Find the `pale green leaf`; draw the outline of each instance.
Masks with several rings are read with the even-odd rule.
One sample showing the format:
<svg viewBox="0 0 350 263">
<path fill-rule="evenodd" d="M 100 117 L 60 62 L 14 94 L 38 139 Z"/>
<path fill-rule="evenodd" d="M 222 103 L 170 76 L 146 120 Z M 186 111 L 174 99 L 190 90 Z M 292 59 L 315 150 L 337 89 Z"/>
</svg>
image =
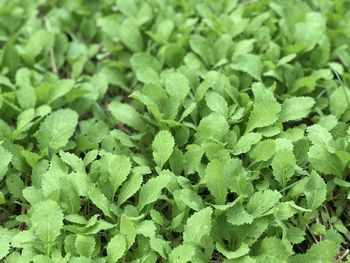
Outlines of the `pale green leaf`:
<svg viewBox="0 0 350 263">
<path fill-rule="evenodd" d="M 118 260 L 122 258 L 126 250 L 126 243 L 125 239 L 122 235 L 118 234 L 117 233 L 109 242 L 107 248 L 107 262 L 110 263 L 114 263 L 118 261 Z"/>
<path fill-rule="evenodd" d="M 194 244 L 200 244 L 203 237 L 208 235 L 210 233 L 212 225 L 212 221 L 211 217 L 213 212 L 211 208 L 209 207 L 208 207 L 194 213 L 192 216 L 188 218 L 186 224 L 184 228 L 183 239 L 185 243 Z"/>
<path fill-rule="evenodd" d="M 227 187 L 225 183 L 224 175 L 224 171 L 221 163 L 217 160 L 213 160 L 208 164 L 205 175 L 205 180 L 207 187 L 212 195 L 214 196 L 215 202 L 217 204 L 225 204 L 226 200 L 227 192 Z"/>
<path fill-rule="evenodd" d="M 39 148 L 43 151 L 50 147 L 54 149 L 59 149 L 63 147 L 67 144 L 69 139 L 73 134 L 77 125 L 78 120 L 78 116 L 76 112 L 70 109 L 61 109 L 52 113 L 48 116 L 46 118 L 42 123 L 36 135 L 39 144 Z"/>
<path fill-rule="evenodd" d="M 153 157 L 156 163 L 159 168 L 162 168 L 165 163 L 170 157 L 173 151 L 174 145 L 175 147 L 175 142 L 173 137 L 169 131 L 167 131 L 163 130 L 163 131 L 158 132 L 153 141 L 152 146 L 153 153 Z"/>
<path fill-rule="evenodd" d="M 142 187 L 139 194 L 139 201 L 137 206 L 139 211 L 140 211 L 148 204 L 155 202 L 160 197 L 162 189 L 166 187 L 168 184 L 170 180 L 171 176 L 170 176 L 168 171 L 163 171 L 159 176 L 149 179 Z"/>
</svg>

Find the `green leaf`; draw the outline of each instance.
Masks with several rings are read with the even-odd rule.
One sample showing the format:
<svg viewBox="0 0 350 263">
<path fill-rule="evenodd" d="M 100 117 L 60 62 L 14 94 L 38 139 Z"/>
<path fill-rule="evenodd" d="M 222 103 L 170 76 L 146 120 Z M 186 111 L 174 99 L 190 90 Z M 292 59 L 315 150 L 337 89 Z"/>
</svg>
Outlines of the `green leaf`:
<svg viewBox="0 0 350 263">
<path fill-rule="evenodd" d="M 253 222 L 254 216 L 253 216 L 246 211 L 242 205 L 243 204 L 238 203 L 228 210 L 227 215 L 226 213 L 227 219 L 227 220 L 230 224 L 235 225 L 250 224 Z"/>
<path fill-rule="evenodd" d="M 255 192 L 251 198 L 249 200 L 247 205 L 247 209 L 248 213 L 253 215 L 257 217 L 262 215 L 277 204 L 282 196 L 278 191 L 269 189 L 267 190 Z"/>
<path fill-rule="evenodd" d="M 140 212 L 146 205 L 147 205 L 156 201 L 160 197 L 162 189 L 166 187 L 168 184 L 171 178 L 168 171 L 163 171 L 159 176 L 149 179 L 142 187 L 139 194 L 139 201 L 137 207 Z"/>
<path fill-rule="evenodd" d="M 332 92 L 331 96 L 329 98 L 329 106 L 330 112 L 334 115 L 339 119 L 346 111 L 350 107 L 349 103 L 350 97 L 350 90 L 345 86 L 341 86 L 336 89 L 336 90 Z"/>
<path fill-rule="evenodd" d="M 117 200 L 118 205 L 120 205 L 137 192 L 140 188 L 143 181 L 143 179 L 142 174 L 134 173 L 130 176 L 130 177 L 123 185 L 120 190 L 120 192 L 118 196 L 118 202 Z"/>
<path fill-rule="evenodd" d="M 125 239 L 122 235 L 118 234 L 117 233 L 109 242 L 107 248 L 107 262 L 110 263 L 114 263 L 118 261 L 118 260 L 122 258 L 126 250 L 126 243 Z"/>
<path fill-rule="evenodd" d="M 254 144 L 258 143 L 261 139 L 262 137 L 263 136 L 259 133 L 250 132 L 250 133 L 245 134 L 239 138 L 233 149 L 233 153 L 236 155 L 248 152 Z"/>
<path fill-rule="evenodd" d="M 169 258 L 169 262 L 172 263 L 184 263 L 191 262 L 192 259 L 195 254 L 195 247 L 189 244 L 183 244 L 174 248 L 170 254 Z"/>
<path fill-rule="evenodd" d="M 41 151 L 46 150 L 49 146 L 53 149 L 57 150 L 63 147 L 67 144 L 69 139 L 73 134 L 77 125 L 78 120 L 78 116 L 76 112 L 72 110 L 68 109 L 61 109 L 52 113 L 47 117 L 45 119 L 43 123 L 41 124 L 36 136 Z"/>
<path fill-rule="evenodd" d="M 289 180 L 291 179 L 295 172 L 296 166 L 296 160 L 294 155 L 293 152 L 287 149 L 283 149 L 276 152 L 271 165 L 273 170 L 273 174 L 276 180 L 277 181 L 278 181 L 282 188 L 286 187 Z"/>
<path fill-rule="evenodd" d="M 344 170 L 346 166 L 338 157 L 338 156 L 332 153 L 330 153 L 326 147 L 321 145 L 317 146 L 314 145 L 309 148 L 308 155 L 311 165 L 318 171 L 322 173 L 335 175 L 336 176 L 342 177 Z"/>
<path fill-rule="evenodd" d="M 213 212 L 211 208 L 209 207 L 208 207 L 194 213 L 191 217 L 188 218 L 186 224 L 184 228 L 183 239 L 185 243 L 192 244 L 200 244 L 203 237 L 209 235 L 212 225 L 212 221 L 211 217 Z"/>
<path fill-rule="evenodd" d="M 281 262 L 288 262 L 288 258 L 291 254 L 282 241 L 282 240 L 274 236 L 270 237 L 267 237 L 263 239 L 257 251 L 258 256 L 254 258 L 259 262 L 272 262 L 276 261 Z"/>
<path fill-rule="evenodd" d="M 212 160 L 208 165 L 206 169 L 205 177 L 205 181 L 208 188 L 210 192 L 214 197 L 216 205 L 217 204 L 225 204 L 226 200 L 227 192 L 227 187 L 225 183 L 224 175 L 224 171 L 221 163 L 217 160 Z"/>
<path fill-rule="evenodd" d="M 258 55 L 250 54 L 239 54 L 234 56 L 232 60 L 233 62 L 234 63 L 230 66 L 235 70 L 245 72 L 253 78 L 257 80 L 261 80 L 261 76 L 263 68 L 263 66 L 261 60 Z"/>
<path fill-rule="evenodd" d="M 109 180 L 111 184 L 112 188 L 112 198 L 113 198 L 117 190 L 127 178 L 131 170 L 131 163 L 129 158 L 125 156 L 119 155 L 107 155 L 108 166 L 109 176 Z"/>
<path fill-rule="evenodd" d="M 8 253 L 9 255 L 10 249 L 10 243 L 11 237 L 10 232 L 8 229 L 4 228 L 0 228 L 0 260 L 7 256 Z"/>
<path fill-rule="evenodd" d="M 314 99 L 309 97 L 293 97 L 288 99 L 287 99 L 283 102 L 281 107 L 282 109 L 280 115 L 280 121 L 282 122 L 298 120 L 307 117 L 311 110 L 311 109 L 315 103 Z"/>
<path fill-rule="evenodd" d="M 205 98 L 207 105 L 213 112 L 216 112 L 220 114 L 226 118 L 228 117 L 228 105 L 225 99 L 219 94 L 215 92 L 208 92 L 207 94 L 206 92 Z"/>
<path fill-rule="evenodd" d="M 173 137 L 169 131 L 167 131 L 163 130 L 163 131 L 158 132 L 153 141 L 152 146 L 153 153 L 153 157 L 156 163 L 159 168 L 162 168 L 165 163 L 170 157 L 173 151 L 174 145 L 175 147 L 175 142 Z"/>
<path fill-rule="evenodd" d="M 22 68 L 17 71 L 16 76 L 16 84 L 20 87 L 17 91 L 17 99 L 22 109 L 26 109 L 35 108 L 36 100 L 36 95 L 30 79 L 31 77 L 31 71 L 26 68 Z"/>
<path fill-rule="evenodd" d="M 157 83 L 159 79 L 159 73 L 161 69 L 161 67 L 158 61 L 152 56 L 148 53 L 138 53 L 133 55 L 130 61 L 133 70 L 136 75 L 136 78 L 140 81 L 144 83 Z"/>
<path fill-rule="evenodd" d="M 278 120 L 280 111 L 281 111 L 281 107 L 279 103 L 274 99 L 266 99 L 255 103 L 253 110 L 251 111 L 249 119 L 247 125 L 246 132 L 249 132 L 257 128 L 260 128 L 272 125 L 273 124 Z"/>
<path fill-rule="evenodd" d="M 264 162 L 262 161 L 267 161 L 274 155 L 275 151 L 275 142 L 272 140 L 263 140 L 265 141 L 260 141 L 260 142 L 256 144 L 255 148 L 252 149 L 249 153 L 250 158 L 252 159 L 253 163 Z"/>
<path fill-rule="evenodd" d="M 327 189 L 326 183 L 324 181 L 316 172 L 312 172 L 312 173 L 305 186 L 305 192 L 304 192 L 308 206 L 311 210 L 314 210 L 321 206 L 326 199 Z"/>
<path fill-rule="evenodd" d="M 122 23 L 120 26 L 119 31 L 119 36 L 121 40 L 128 48 L 134 52 L 141 52 L 143 49 L 144 44 L 143 43 L 143 39 L 140 31 L 138 27 L 137 26 L 136 21 L 132 18 L 126 18 Z"/>
<path fill-rule="evenodd" d="M 165 83 L 165 87 L 169 95 L 179 99 L 181 102 L 185 99 L 188 94 L 190 90 L 190 84 L 188 80 L 185 75 L 184 75 L 179 72 L 170 72 L 166 77 Z"/>
<path fill-rule="evenodd" d="M 8 169 L 8 165 L 9 165 L 13 157 L 14 156 L 0 145 L 0 157 L 1 155 L 0 164 L 0 180 L 2 180 Z"/>
<path fill-rule="evenodd" d="M 247 244 L 243 243 L 239 246 L 239 248 L 234 251 L 228 251 L 222 244 L 218 243 L 216 245 L 216 249 L 228 259 L 234 259 L 239 258 L 249 253 L 249 247 Z"/>
<path fill-rule="evenodd" d="M 76 250 L 80 256 L 84 256 L 88 258 L 90 258 L 92 255 L 94 251 L 96 242 L 95 243 L 95 238 L 92 236 L 88 236 L 78 235 L 75 240 L 75 246 Z"/>
<path fill-rule="evenodd" d="M 46 200 L 37 203 L 33 205 L 32 209 L 31 222 L 32 227 L 31 228 L 34 232 L 37 237 L 44 243 L 47 248 L 47 253 L 50 254 L 53 244 L 60 234 L 63 226 L 63 214 L 61 209 L 58 204 L 54 201 L 50 200 Z"/>
<path fill-rule="evenodd" d="M 212 49 L 210 45 L 207 40 L 203 37 L 199 35 L 192 35 L 189 41 L 189 44 L 192 50 L 202 58 L 205 63 L 205 64 L 210 65 L 214 64 L 214 54 Z"/>
<path fill-rule="evenodd" d="M 128 104 L 124 104 L 117 101 L 114 101 L 108 105 L 108 109 L 116 120 L 133 128 L 139 131 L 141 131 L 145 128 L 145 124 L 142 119 L 139 113 L 132 107 Z"/>
</svg>

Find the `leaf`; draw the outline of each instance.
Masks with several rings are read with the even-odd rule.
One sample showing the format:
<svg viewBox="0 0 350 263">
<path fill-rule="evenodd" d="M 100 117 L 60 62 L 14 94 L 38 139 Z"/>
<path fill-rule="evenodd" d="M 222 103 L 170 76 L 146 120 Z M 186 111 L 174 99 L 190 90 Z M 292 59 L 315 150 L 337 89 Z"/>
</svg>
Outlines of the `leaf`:
<svg viewBox="0 0 350 263">
<path fill-rule="evenodd" d="M 109 209 L 109 203 L 105 195 L 94 185 L 90 182 L 88 187 L 88 191 L 87 195 L 93 204 L 97 207 L 107 216 L 111 218 L 112 216 Z"/>
<path fill-rule="evenodd" d="M 74 171 L 78 172 L 85 173 L 85 168 L 83 160 L 79 158 L 79 157 L 75 155 L 61 150 L 59 153 L 60 153 L 61 160 L 63 161 L 72 167 Z"/>
<path fill-rule="evenodd" d="M 202 58 L 206 65 L 210 65 L 214 64 L 214 54 L 212 49 L 210 45 L 207 40 L 203 37 L 199 35 L 192 35 L 189 41 L 189 44 L 192 50 Z"/>
<path fill-rule="evenodd" d="M 70 109 L 61 109 L 52 113 L 47 117 L 45 119 L 42 123 L 36 135 L 37 140 L 39 144 L 40 151 L 46 150 L 49 146 L 53 149 L 57 150 L 63 147 L 67 144 L 69 139 L 73 134 L 77 125 L 78 120 L 78 116 L 76 112 Z"/>
<path fill-rule="evenodd" d="M 249 200 L 247 206 L 247 212 L 257 217 L 262 215 L 277 204 L 282 196 L 278 191 L 269 189 L 267 190 L 255 192 L 251 198 Z"/>
<path fill-rule="evenodd" d="M 32 209 L 31 222 L 32 227 L 31 228 L 39 239 L 44 242 L 45 246 L 47 246 L 48 252 L 50 253 L 53 244 L 60 234 L 63 226 L 63 214 L 60 207 L 55 201 L 49 200 L 44 200 L 46 201 L 41 201 L 33 205 Z"/>
<path fill-rule="evenodd" d="M 207 94 L 206 92 L 205 98 L 207 106 L 214 112 L 216 112 L 220 114 L 226 118 L 228 117 L 228 105 L 225 99 L 219 94 L 215 92 L 208 92 Z"/>
<path fill-rule="evenodd" d="M 231 68 L 235 70 L 244 72 L 251 76 L 253 78 L 257 80 L 261 80 L 261 76 L 263 68 L 263 66 L 259 56 L 252 54 L 239 54 L 234 56 L 232 60 L 234 64 L 231 64 Z"/>
<path fill-rule="evenodd" d="M 9 165 L 13 157 L 13 156 L 10 152 L 5 149 L 0 145 L 0 157 L 1 155 L 0 162 L 0 180 L 2 180 L 8 169 L 8 165 Z"/>
<path fill-rule="evenodd" d="M 312 172 L 310 177 L 305 186 L 305 192 L 304 192 L 308 206 L 311 210 L 314 210 L 321 206 L 326 199 L 327 189 L 326 183 L 324 181 L 316 172 Z"/>
<path fill-rule="evenodd" d="M 242 205 L 243 204 L 238 203 L 228 210 L 227 215 L 226 213 L 227 220 L 230 224 L 235 225 L 250 224 L 253 222 L 254 216 L 253 216 L 246 211 Z"/>
<path fill-rule="evenodd" d="M 121 103 L 117 101 L 114 101 L 108 105 L 108 109 L 116 120 L 133 128 L 139 131 L 141 131 L 145 128 L 145 124 L 142 119 L 139 113 L 132 107 L 130 105 Z"/>
<path fill-rule="evenodd" d="M 88 236 L 78 235 L 75 240 L 75 246 L 76 250 L 80 256 L 84 256 L 88 258 L 90 258 L 92 255 L 94 251 L 96 242 L 95 243 L 95 238 L 92 236 Z"/>
<path fill-rule="evenodd" d="M 163 130 L 163 131 L 158 132 L 153 141 L 152 146 L 153 153 L 153 157 L 156 163 L 159 168 L 162 168 L 165 163 L 170 157 L 173 151 L 174 145 L 175 147 L 175 142 L 173 137 L 169 131 L 167 131 Z"/>
<path fill-rule="evenodd" d="M 120 205 L 137 192 L 140 188 L 143 181 L 143 179 L 142 174 L 134 173 L 130 176 L 130 177 L 122 186 L 120 190 L 120 192 L 118 196 L 118 202 L 117 200 L 118 205 Z"/>
<path fill-rule="evenodd" d="M 301 44 L 305 46 L 306 51 L 309 51 L 314 48 L 314 47 L 326 31 L 326 24 L 325 19 L 321 13 L 315 12 L 309 12 L 304 16 L 304 20 L 298 23 L 296 23 L 295 28 L 294 36 L 296 44 Z"/>
<path fill-rule="evenodd" d="M 286 187 L 287 186 L 287 182 L 291 179 L 295 172 L 296 166 L 296 160 L 294 155 L 292 151 L 285 149 L 283 149 L 276 152 L 271 165 L 273 170 L 273 174 L 275 178 L 279 183 L 282 188 Z"/>
<path fill-rule="evenodd" d="M 249 152 L 249 155 L 253 162 L 253 163 L 264 162 L 262 161 L 267 161 L 274 155 L 275 151 L 275 141 L 271 140 L 265 140 L 257 143 L 255 147 Z"/>
<path fill-rule="evenodd" d="M 226 119 L 221 115 L 217 113 L 213 113 L 201 119 L 201 120 L 197 128 L 196 139 L 197 139 L 196 143 L 198 142 L 209 141 L 212 139 L 220 141 L 222 141 L 224 136 L 228 132 L 229 126 Z"/>
<path fill-rule="evenodd" d="M 330 153 L 323 145 L 317 146 L 314 145 L 309 148 L 308 155 L 311 164 L 313 168 L 322 173 L 335 175 L 336 176 L 342 177 L 344 170 L 346 166 L 338 157 L 338 156 L 332 153 Z"/>
<path fill-rule="evenodd" d="M 270 237 L 267 237 L 263 239 L 257 251 L 258 256 L 254 258 L 259 262 L 272 262 L 276 260 L 279 262 L 288 262 L 288 258 L 291 254 L 287 249 L 282 240 L 274 236 Z"/>
<path fill-rule="evenodd" d="M 250 249 L 248 245 L 244 243 L 242 243 L 239 247 L 239 248 L 234 251 L 228 251 L 221 243 L 217 243 L 216 245 L 216 249 L 228 259 L 234 259 L 239 258 L 249 253 Z"/>
<path fill-rule="evenodd" d="M 7 256 L 9 254 L 10 250 L 10 241 L 11 239 L 10 232 L 8 229 L 0 227 L 0 260 Z"/>
<path fill-rule="evenodd" d="M 182 203 L 185 205 L 196 211 L 198 211 L 204 208 L 204 205 L 202 200 L 200 196 L 195 192 L 189 189 L 183 189 L 179 190 L 176 190 L 173 192 L 174 198 L 177 203 L 177 204 L 180 208 Z"/>
<path fill-rule="evenodd" d="M 337 88 L 337 89 L 333 91 L 329 98 L 329 106 L 330 112 L 338 118 L 338 119 L 349 109 L 350 105 L 349 106 L 350 93 L 349 89 L 345 86 L 342 86 Z"/>
<path fill-rule="evenodd" d="M 211 208 L 209 207 L 208 207 L 194 213 L 191 217 L 188 218 L 186 224 L 184 228 L 183 239 L 185 243 L 199 245 L 201 242 L 202 238 L 210 233 L 212 225 L 211 217 L 213 212 Z"/>
<path fill-rule="evenodd" d="M 135 73 L 138 80 L 144 83 L 157 83 L 159 79 L 159 73 L 161 69 L 161 67 L 159 63 L 156 58 L 155 58 L 148 53 L 137 53 L 132 56 L 130 61 L 131 65 L 132 68 Z"/>
<path fill-rule="evenodd" d="M 249 132 L 257 128 L 260 128 L 272 125 L 273 124 L 278 120 L 280 111 L 281 111 L 281 107 L 279 103 L 274 99 L 270 99 L 268 100 L 266 99 L 255 103 L 253 110 L 251 111 L 249 119 L 247 125 L 246 132 Z"/>
<path fill-rule="evenodd" d="M 126 18 L 122 23 L 120 26 L 119 31 L 119 36 L 122 42 L 130 49 L 134 52 L 141 52 L 143 49 L 143 39 L 140 31 L 134 19 L 132 18 Z"/>
<path fill-rule="evenodd" d="M 107 248 L 107 262 L 110 263 L 114 263 L 118 261 L 118 260 L 122 258 L 126 250 L 126 243 L 125 239 L 122 235 L 118 234 L 117 233 L 109 242 Z"/>
<path fill-rule="evenodd" d="M 154 202 L 159 198 L 161 194 L 161 190 L 167 186 L 169 182 L 171 177 L 167 171 L 163 171 L 159 176 L 149 179 L 142 187 L 139 194 L 139 201 L 137 207 L 140 212 L 146 205 L 147 205 Z"/>
<path fill-rule="evenodd" d="M 311 109 L 315 103 L 314 99 L 310 97 L 293 97 L 288 99 L 287 99 L 282 103 L 280 117 L 280 121 L 282 122 L 298 120 L 307 117 L 311 110 Z"/>
<path fill-rule="evenodd" d="M 195 254 L 195 247 L 189 244 L 181 244 L 173 249 L 171 253 L 170 252 L 169 261 L 171 263 L 184 263 L 191 262 L 192 259 Z"/>
<path fill-rule="evenodd" d="M 108 162 L 109 178 L 112 188 L 112 196 L 114 197 L 115 194 L 117 190 L 127 178 L 131 170 L 131 163 L 129 158 L 125 156 L 121 155 L 108 155 Z"/>
<path fill-rule="evenodd" d="M 206 170 L 205 177 L 205 181 L 208 188 L 210 192 L 214 197 L 216 205 L 217 204 L 225 204 L 226 200 L 227 192 L 227 187 L 225 183 L 224 175 L 224 171 L 221 163 L 217 160 L 212 160 L 208 165 Z"/>
<path fill-rule="evenodd" d="M 185 99 L 188 94 L 190 90 L 190 85 L 189 80 L 186 78 L 187 77 L 179 72 L 170 72 L 166 77 L 165 83 L 165 87 L 169 95 L 179 99 L 181 102 Z"/>
<path fill-rule="evenodd" d="M 36 100 L 36 95 L 30 79 L 31 77 L 31 72 L 29 69 L 25 68 L 20 68 L 16 73 L 16 84 L 20 87 L 17 91 L 17 99 L 22 109 L 26 109 L 35 108 Z"/>
<path fill-rule="evenodd" d="M 235 145 L 234 144 L 233 153 L 236 155 L 248 152 L 254 144 L 258 143 L 261 139 L 262 137 L 263 136 L 259 133 L 250 132 L 250 133 L 245 134 L 239 138 L 239 139 Z"/>
</svg>

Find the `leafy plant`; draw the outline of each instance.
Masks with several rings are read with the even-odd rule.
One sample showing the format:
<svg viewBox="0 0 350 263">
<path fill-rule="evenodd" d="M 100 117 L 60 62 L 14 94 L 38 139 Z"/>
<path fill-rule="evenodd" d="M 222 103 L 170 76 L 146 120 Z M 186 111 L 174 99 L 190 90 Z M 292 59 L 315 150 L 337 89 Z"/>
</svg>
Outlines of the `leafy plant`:
<svg viewBox="0 0 350 263">
<path fill-rule="evenodd" d="M 0 0 L 0 261 L 8 263 L 68 262 L 72 263 L 107 262 L 168 262 L 172 263 L 201 262 L 249 263 L 270 262 L 334 262 L 349 261 L 350 115 L 350 50 L 349 46 L 350 0 L 290 0 L 233 1 L 119 0 L 92 1 L 50 0 Z"/>
</svg>

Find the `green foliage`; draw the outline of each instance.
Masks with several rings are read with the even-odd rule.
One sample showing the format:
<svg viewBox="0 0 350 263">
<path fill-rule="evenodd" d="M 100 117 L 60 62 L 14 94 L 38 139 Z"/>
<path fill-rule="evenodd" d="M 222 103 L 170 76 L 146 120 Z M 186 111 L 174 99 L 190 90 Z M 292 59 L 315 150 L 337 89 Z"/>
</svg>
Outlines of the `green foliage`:
<svg viewBox="0 0 350 263">
<path fill-rule="evenodd" d="M 116 262 L 145 263 L 232 262 L 237 263 L 298 262 L 323 263 L 349 261 L 350 117 L 350 0 L 264 0 L 258 1 L 202 0 L 106 0 L 102 1 L 42 0 L 0 0 L 0 261 L 7 263 L 112 263 Z"/>
</svg>

